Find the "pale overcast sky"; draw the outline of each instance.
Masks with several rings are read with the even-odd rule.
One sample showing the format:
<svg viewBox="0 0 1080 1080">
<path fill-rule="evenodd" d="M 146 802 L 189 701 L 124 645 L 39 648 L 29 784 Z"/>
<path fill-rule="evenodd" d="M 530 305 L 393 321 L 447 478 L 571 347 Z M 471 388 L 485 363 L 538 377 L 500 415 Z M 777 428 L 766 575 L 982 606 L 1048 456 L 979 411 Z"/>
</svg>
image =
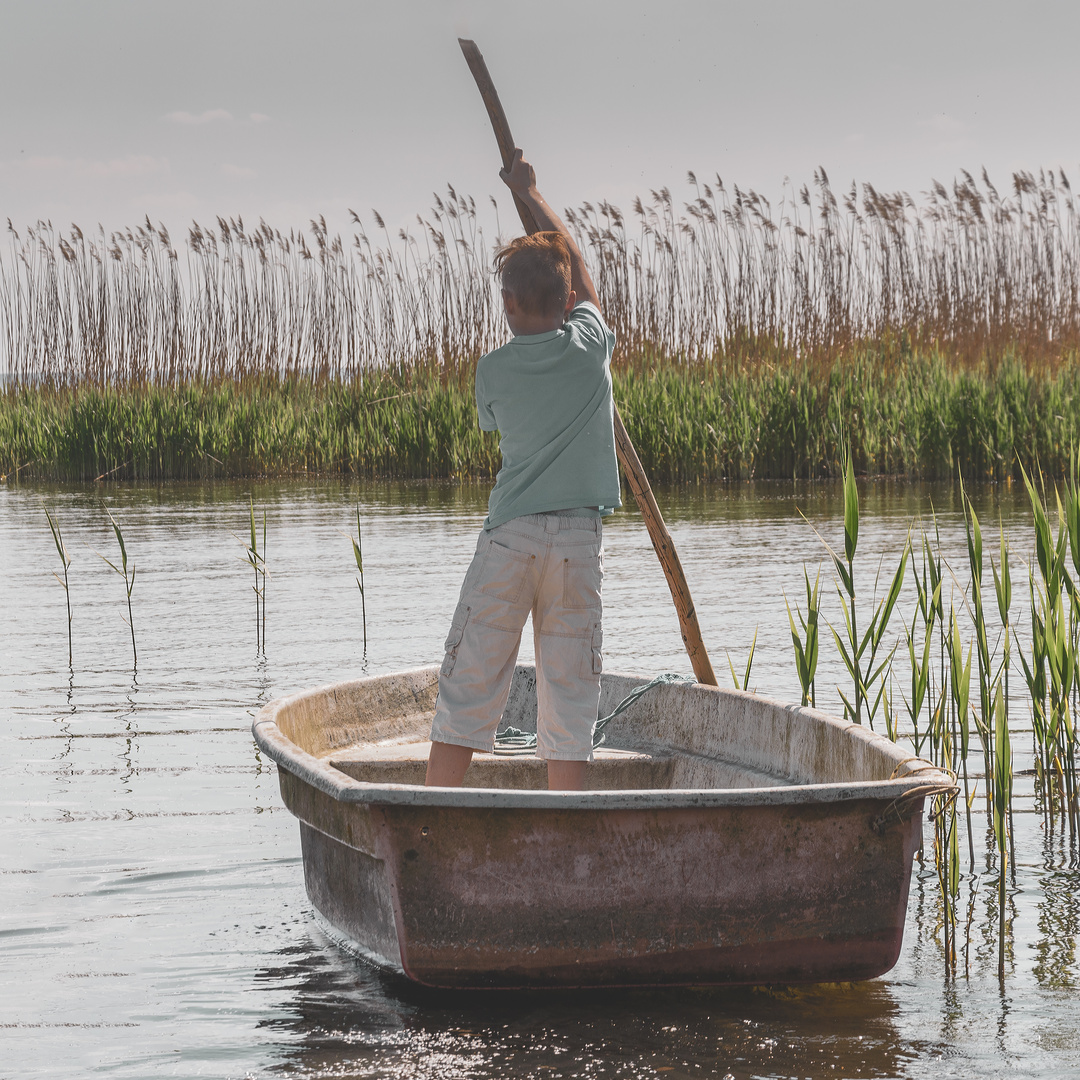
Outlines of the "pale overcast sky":
<svg viewBox="0 0 1080 1080">
<path fill-rule="evenodd" d="M 486 204 L 488 194 L 500 195 L 504 224 L 513 212 L 497 177 L 498 155 L 483 107 L 455 38 L 473 36 L 484 54 L 517 139 L 537 166 L 541 188 L 556 208 L 605 197 L 627 209 L 633 196 L 665 185 L 684 197 L 687 170 L 776 196 L 786 176 L 801 184 L 823 165 L 838 188 L 857 180 L 914 194 L 985 165 L 1000 188 L 1016 169 L 1062 168 L 1080 183 L 1077 70 L 1080 3 L 947 0 L 883 3 L 876 0 L 762 0 L 756 4 L 701 0 L 517 3 L 506 0 L 400 0 L 377 3 L 324 0 L 0 0 L 0 216 L 20 227 L 38 218 L 113 228 L 150 216 L 179 232 L 192 220 L 240 214 L 287 229 L 319 213 L 344 228 L 347 208 L 380 210 L 393 227 L 409 221 L 448 183 Z"/>
</svg>

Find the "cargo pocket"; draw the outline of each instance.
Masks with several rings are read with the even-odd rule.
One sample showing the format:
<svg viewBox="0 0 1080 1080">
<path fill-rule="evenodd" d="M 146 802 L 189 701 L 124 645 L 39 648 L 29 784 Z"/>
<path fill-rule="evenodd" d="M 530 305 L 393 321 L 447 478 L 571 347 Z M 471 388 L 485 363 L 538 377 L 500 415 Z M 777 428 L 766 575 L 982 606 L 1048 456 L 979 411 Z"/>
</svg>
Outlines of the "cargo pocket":
<svg viewBox="0 0 1080 1080">
<path fill-rule="evenodd" d="M 601 624 L 595 621 L 592 625 L 588 641 L 588 648 L 582 656 L 582 677 L 588 679 L 602 674 L 603 661 L 602 652 L 603 633 Z"/>
<path fill-rule="evenodd" d="M 440 671 L 441 676 L 451 676 L 457 661 L 458 653 L 471 608 L 462 603 L 458 603 L 445 644 L 445 655 Z"/>
<path fill-rule="evenodd" d="M 597 608 L 601 607 L 601 594 L 603 575 L 603 554 L 601 550 L 596 557 L 585 559 L 564 558 L 563 563 L 564 572 L 563 593 L 563 606 L 568 609 Z"/>
</svg>

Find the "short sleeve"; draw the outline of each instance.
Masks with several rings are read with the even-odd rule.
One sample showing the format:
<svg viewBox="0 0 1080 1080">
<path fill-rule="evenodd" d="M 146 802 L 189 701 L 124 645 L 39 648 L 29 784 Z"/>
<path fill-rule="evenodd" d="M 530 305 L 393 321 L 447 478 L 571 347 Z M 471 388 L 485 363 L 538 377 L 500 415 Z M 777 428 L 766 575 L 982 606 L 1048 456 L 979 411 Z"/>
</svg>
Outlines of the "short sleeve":
<svg viewBox="0 0 1080 1080">
<path fill-rule="evenodd" d="M 613 350 L 615 342 L 614 334 L 604 321 L 600 311 L 590 301 L 583 301 L 576 305 L 568 320 L 567 324 L 578 339 L 589 348 L 603 351 L 605 359 L 609 359 Z"/>
<path fill-rule="evenodd" d="M 498 431 L 498 425 L 493 412 L 484 394 L 481 370 L 478 365 L 475 382 L 475 395 L 479 426 L 481 430 L 490 431 Z"/>
</svg>

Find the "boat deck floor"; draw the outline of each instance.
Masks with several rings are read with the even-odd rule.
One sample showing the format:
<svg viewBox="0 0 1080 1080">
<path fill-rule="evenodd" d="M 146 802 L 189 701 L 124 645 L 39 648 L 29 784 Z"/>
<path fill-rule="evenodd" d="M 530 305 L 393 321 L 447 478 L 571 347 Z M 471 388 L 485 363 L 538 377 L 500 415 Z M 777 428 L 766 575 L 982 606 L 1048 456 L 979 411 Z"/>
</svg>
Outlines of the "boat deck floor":
<svg viewBox="0 0 1080 1080">
<path fill-rule="evenodd" d="M 696 787 L 719 788 L 771 787 L 791 784 L 790 780 L 717 759 L 668 750 L 627 749 L 603 745 L 596 749 L 586 775 L 589 790 L 647 790 Z M 364 744 L 335 750 L 327 758 L 333 767 L 358 781 L 381 784 L 423 785 L 431 741 L 392 742 Z M 464 787 L 533 790 L 547 789 L 547 762 L 533 753 L 508 755 L 477 751 L 463 781 Z"/>
</svg>

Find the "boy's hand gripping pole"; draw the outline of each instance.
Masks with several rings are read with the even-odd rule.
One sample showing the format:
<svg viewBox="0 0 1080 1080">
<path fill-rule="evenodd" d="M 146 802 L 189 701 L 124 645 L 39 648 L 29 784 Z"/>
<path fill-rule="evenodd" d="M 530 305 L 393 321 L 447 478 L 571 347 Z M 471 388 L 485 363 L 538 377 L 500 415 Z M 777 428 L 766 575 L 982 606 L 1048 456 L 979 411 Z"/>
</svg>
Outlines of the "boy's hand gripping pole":
<svg viewBox="0 0 1080 1080">
<path fill-rule="evenodd" d="M 614 431 L 617 453 L 630 487 L 635 497 L 668 583 L 680 623 L 681 635 L 697 681 L 708 686 L 718 684 L 702 639 L 695 608 L 676 549 L 658 507 L 650 485 L 616 406 L 614 410 Z M 473 41 L 459 38 L 459 43 L 482 96 L 499 146 L 504 168 L 509 168 L 513 159 L 515 145 L 503 109 L 481 53 Z M 539 230 L 529 208 L 515 194 L 514 199 L 523 227 L 529 235 Z"/>
</svg>

